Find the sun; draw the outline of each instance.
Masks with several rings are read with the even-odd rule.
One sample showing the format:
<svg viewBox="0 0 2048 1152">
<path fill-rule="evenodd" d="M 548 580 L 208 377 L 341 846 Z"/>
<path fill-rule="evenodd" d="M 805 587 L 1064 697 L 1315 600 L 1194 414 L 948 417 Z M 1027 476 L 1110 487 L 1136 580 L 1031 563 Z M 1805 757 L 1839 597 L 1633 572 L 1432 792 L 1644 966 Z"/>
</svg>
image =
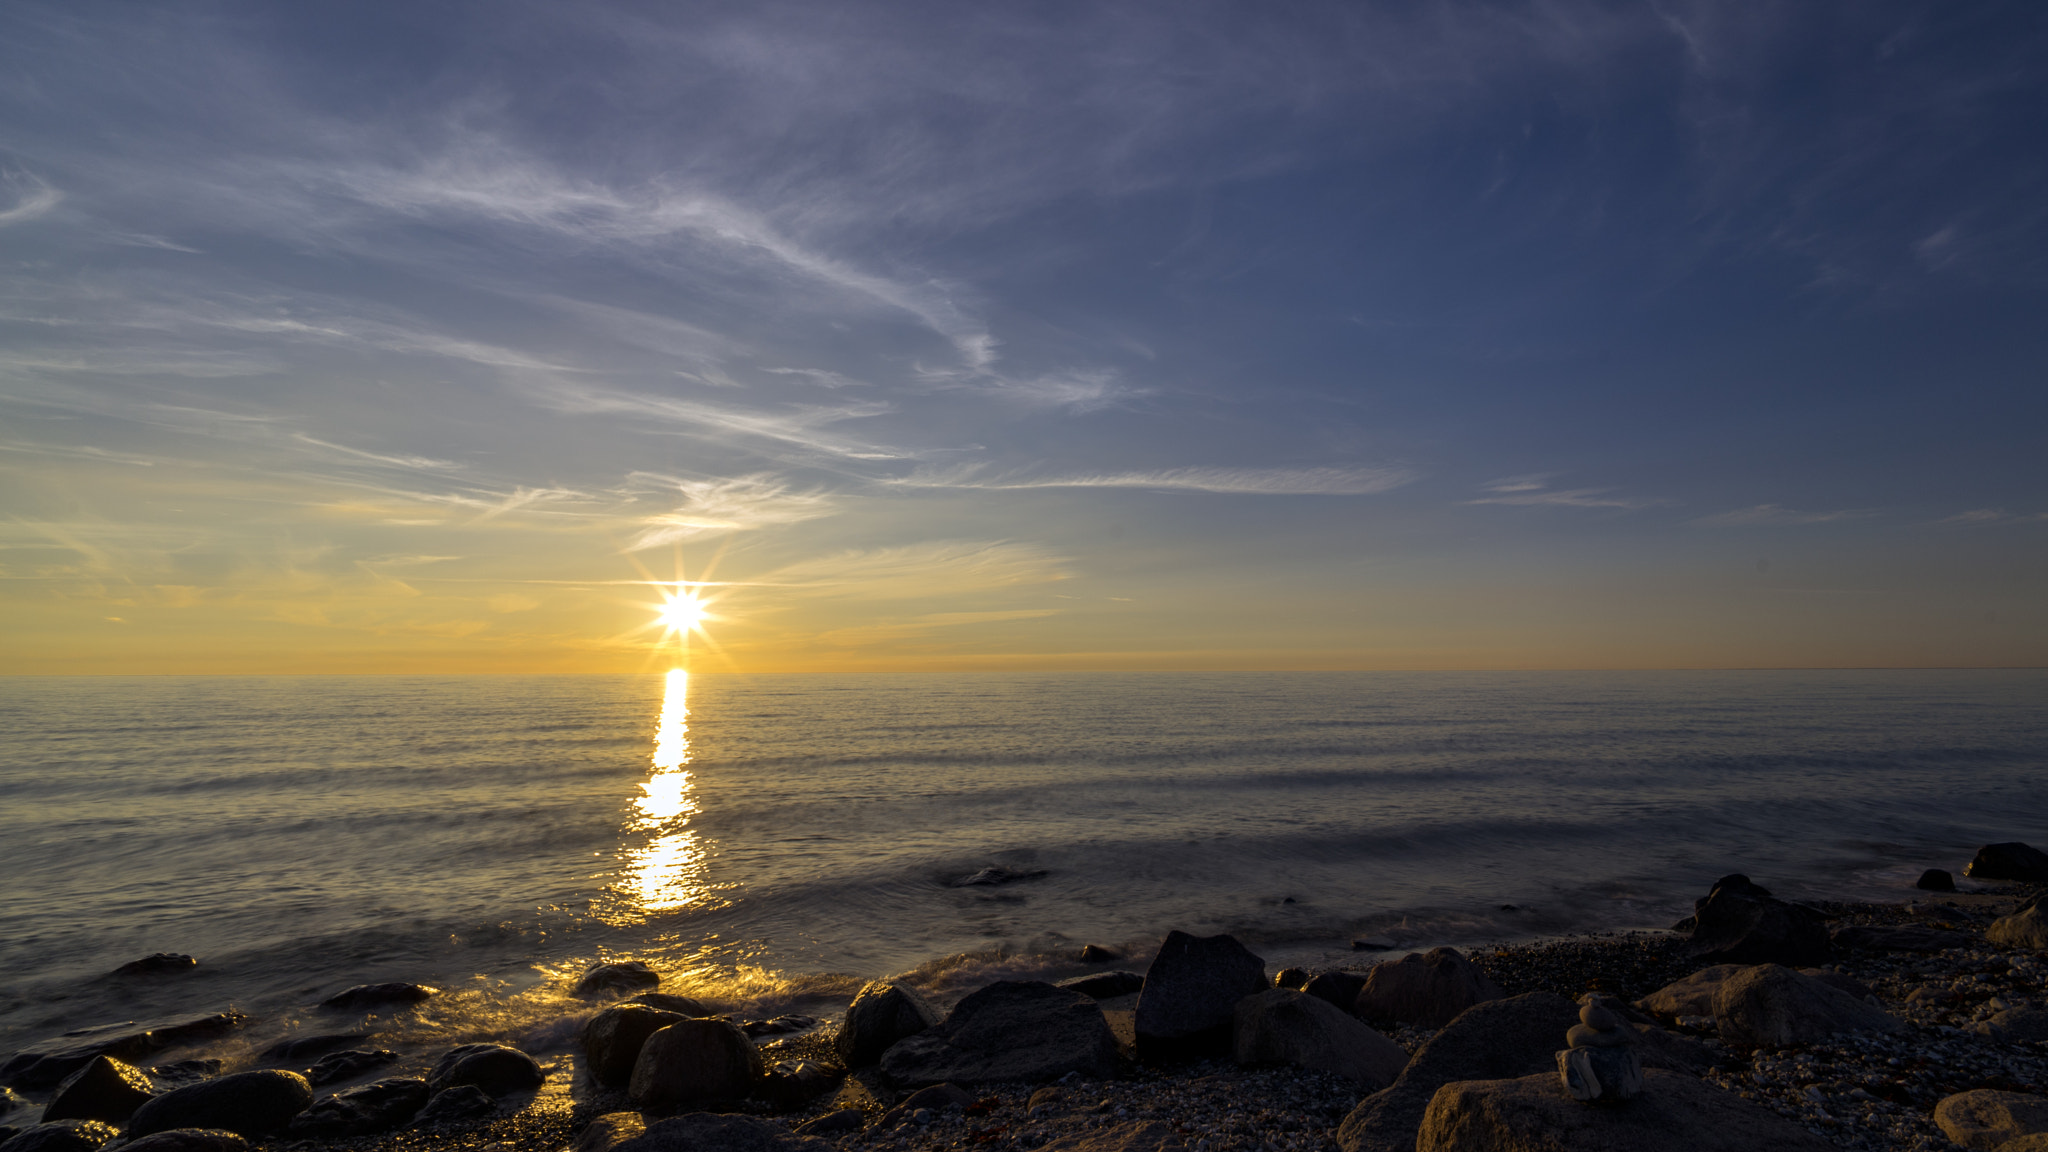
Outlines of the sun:
<svg viewBox="0 0 2048 1152">
<path fill-rule="evenodd" d="M 664 604 L 656 610 L 657 622 L 673 632 L 686 633 L 698 629 L 709 614 L 707 607 L 694 593 L 680 593 L 664 597 Z"/>
</svg>

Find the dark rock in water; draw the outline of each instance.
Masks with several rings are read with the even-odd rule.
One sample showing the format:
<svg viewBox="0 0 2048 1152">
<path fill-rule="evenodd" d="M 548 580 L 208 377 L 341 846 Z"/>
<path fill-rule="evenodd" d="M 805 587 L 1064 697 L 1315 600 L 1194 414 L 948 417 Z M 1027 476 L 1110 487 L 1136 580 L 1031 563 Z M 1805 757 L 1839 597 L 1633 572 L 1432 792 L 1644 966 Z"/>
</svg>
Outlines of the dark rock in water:
<svg viewBox="0 0 2048 1152">
<path fill-rule="evenodd" d="M 1120 954 L 1110 949 L 1094 944 L 1085 944 L 1078 953 L 1078 959 L 1084 963 L 1095 963 L 1112 962 L 1122 958 Z"/>
<path fill-rule="evenodd" d="M 354 1078 L 374 1069 L 397 1061 L 398 1053 L 388 1050 L 349 1050 L 327 1054 L 313 1064 L 306 1074 L 310 1083 L 318 1086 Z"/>
<path fill-rule="evenodd" d="M 661 975 L 644 962 L 635 960 L 600 964 L 587 971 L 573 990 L 573 994 L 579 997 L 618 996 L 655 988 L 661 983 Z"/>
<path fill-rule="evenodd" d="M 253 1139 L 279 1131 L 312 1102 L 313 1093 L 306 1079 L 293 1071 L 271 1070 L 237 1073 L 163 1094 L 142 1105 L 128 1122 L 127 1133 L 132 1137 L 178 1128 L 219 1128 Z"/>
<path fill-rule="evenodd" d="M 741 1030 L 750 1037 L 781 1035 L 804 1031 L 819 1024 L 818 1018 L 800 1014 L 786 1014 L 767 1020 L 751 1020 L 740 1023 Z"/>
<path fill-rule="evenodd" d="M 1307 970 L 1297 967 L 1289 967 L 1281 969 L 1274 977 L 1273 987 L 1292 990 L 1300 990 L 1310 981 L 1311 975 Z"/>
<path fill-rule="evenodd" d="M 114 1127 L 103 1122 L 92 1120 L 69 1119 L 37 1124 L 24 1129 L 0 1144 L 0 1152 L 95 1152 L 119 1134 Z"/>
<path fill-rule="evenodd" d="M 1275 988 L 1241 1000 L 1234 1009 L 1233 1056 L 1237 1064 L 1248 1066 L 1280 1064 L 1343 1075 L 1371 1092 L 1394 1082 L 1409 1059 L 1405 1050 L 1337 1006 L 1300 991 Z"/>
<path fill-rule="evenodd" d="M 1353 951 L 1387 952 L 1395 950 L 1394 944 L 1360 939 L 1355 939 L 1350 943 Z"/>
<path fill-rule="evenodd" d="M 261 1053 L 260 1059 L 295 1064 L 350 1046 L 369 1037 L 369 1033 L 356 1032 L 352 1033 L 323 1034 L 285 1039 L 272 1044 Z"/>
<path fill-rule="evenodd" d="M 61 1037 L 48 1049 L 20 1053 L 0 1068 L 0 1076 L 17 1088 L 32 1090 L 50 1089 L 98 1055 L 106 1055 L 131 1063 L 162 1050 L 227 1034 L 246 1024 L 248 1017 L 233 1011 L 195 1018 L 173 1019 L 140 1024 L 130 1021 L 76 1030 Z"/>
<path fill-rule="evenodd" d="M 592 1078 L 602 1085 L 617 1087 L 627 1084 L 644 1043 L 655 1031 L 691 1017 L 638 1004 L 620 1004 L 605 1009 L 592 1018 L 584 1028 L 582 1040 Z"/>
<path fill-rule="evenodd" d="M 198 961 L 190 955 L 173 953 L 158 953 L 123 964 L 112 972 L 112 976 L 138 976 L 170 974 L 188 971 L 196 967 Z"/>
<path fill-rule="evenodd" d="M 224 1061 L 219 1058 L 195 1058 L 149 1067 L 147 1074 L 159 1090 L 167 1090 L 211 1079 L 219 1075 L 224 1067 Z"/>
<path fill-rule="evenodd" d="M 1816 911 L 1771 897 L 1768 891 L 1738 874 L 1722 878 L 1698 906 L 1689 950 L 1694 958 L 1704 963 L 1779 964 L 1793 967 L 1818 965 L 1834 959 L 1825 918 Z"/>
<path fill-rule="evenodd" d="M 60 1084 L 41 1115 L 44 1122 L 66 1119 L 100 1120 L 117 1125 L 124 1122 L 153 1095 L 151 1083 L 145 1075 L 131 1065 L 103 1055 L 94 1058 Z"/>
<path fill-rule="evenodd" d="M 1232 1012 L 1238 1000 L 1266 989 L 1265 962 L 1229 935 L 1195 937 L 1178 930 L 1170 932 L 1145 974 L 1145 984 L 1134 1018 L 1139 1047 L 1149 1055 L 1169 1057 L 1217 1054 L 1228 1050 Z"/>
<path fill-rule="evenodd" d="M 1075 977 L 1057 982 L 1056 987 L 1080 993 L 1098 1000 L 1109 999 L 1143 991 L 1144 977 L 1136 973 L 1118 970 Z"/>
<path fill-rule="evenodd" d="M 220 1129 L 188 1129 L 168 1130 L 122 1144 L 120 1152 L 247 1152 L 252 1146 L 248 1141 L 235 1133 Z"/>
<path fill-rule="evenodd" d="M 881 1072 L 900 1087 L 958 1082 L 1050 1080 L 1074 1071 L 1089 1077 L 1107 1077 L 1116 1071 L 1117 1045 L 1107 1020 L 1091 998 L 1037 981 L 999 981 L 965 996 L 941 1025 L 898 1042 L 882 1055 Z"/>
<path fill-rule="evenodd" d="M 1936 952 L 1951 948 L 1970 947 L 1977 939 L 1968 933 L 1938 929 L 1914 927 L 1891 927 L 1867 925 L 1851 925 L 1835 929 L 1831 934 L 1831 942 L 1837 946 L 1881 951 Z"/>
<path fill-rule="evenodd" d="M 1584 1152 L 1752 1152 L 1830 1152 L 1836 1145 L 1765 1107 L 1688 1076 L 1655 1070 L 1644 1074 L 1642 1093 L 1625 1106 L 1588 1106 L 1566 1095 L 1554 1074 L 1451 1084 L 1430 1102 L 1407 1148 L 1572 1149 Z"/>
<path fill-rule="evenodd" d="M 834 1041 L 836 1050 L 851 1070 L 876 1064 L 886 1050 L 901 1040 L 935 1026 L 940 1022 L 941 1015 L 921 994 L 908 985 L 873 981 L 862 988 L 848 1009 Z"/>
<path fill-rule="evenodd" d="M 657 1030 L 644 1042 L 629 1081 L 628 1093 L 635 1106 L 645 1110 L 668 1111 L 688 1103 L 735 1101 L 750 1095 L 765 1072 L 762 1057 L 750 1040 L 728 1019 L 686 1019 Z"/>
<path fill-rule="evenodd" d="M 794 1132 L 800 1136 L 826 1136 L 858 1131 L 866 1127 L 866 1113 L 857 1108 L 846 1108 L 827 1113 L 797 1127 Z"/>
<path fill-rule="evenodd" d="M 652 992 L 635 996 L 623 1002 L 627 1004 L 637 1004 L 688 1017 L 703 1017 L 715 1014 L 697 1000 L 683 996 Z"/>
<path fill-rule="evenodd" d="M 481 1089 L 473 1085 L 462 1085 L 436 1093 L 414 1119 L 414 1127 L 431 1128 L 463 1123 L 490 1115 L 496 1111 L 495 1101 Z"/>
<path fill-rule="evenodd" d="M 1050 874 L 1044 870 L 1013 870 L 997 866 L 991 866 L 952 881 L 947 886 L 955 888 L 991 886 L 998 886 L 1021 881 L 1042 878 Z"/>
<path fill-rule="evenodd" d="M 335 1094 L 312 1105 L 294 1119 L 286 1132 L 290 1139 L 324 1139 L 367 1135 L 396 1128 L 412 1120 L 429 1101 L 432 1091 L 425 1079 L 393 1077 Z"/>
<path fill-rule="evenodd" d="M 2048 883 L 2048 855 L 2021 842 L 2008 842 L 1982 846 L 1965 870 L 1965 875 L 1975 879 L 2021 881 L 2033 883 Z"/>
<path fill-rule="evenodd" d="M 1540 1074 L 1556 1092 L 1555 1053 L 1566 1031 L 1579 1022 L 1579 1005 L 1558 995 L 1538 992 L 1478 1004 L 1458 1016 L 1419 1049 L 1391 1087 L 1365 1098 L 1341 1123 L 1335 1138 L 1343 1152 L 1415 1152 L 1417 1130 L 1438 1088 L 1455 1081 L 1509 1079 Z"/>
<path fill-rule="evenodd" d="M 781 1125 L 755 1117 L 697 1112 L 672 1118 L 648 1126 L 641 1135 L 614 1146 L 609 1152 L 831 1152 L 837 1146 L 818 1138 L 793 1134 Z"/>
<path fill-rule="evenodd" d="M 1354 1012 L 1359 992 L 1363 990 L 1367 979 L 1364 974 L 1345 971 L 1332 971 L 1316 975 L 1302 987 L 1302 991 L 1337 1006 L 1348 1014 Z"/>
<path fill-rule="evenodd" d="M 0 1116 L 5 1116 L 19 1109 L 29 1106 L 28 1100 L 9 1088 L 0 1087 Z"/>
<path fill-rule="evenodd" d="M 1410 953 L 1400 961 L 1376 965 L 1366 975 L 1351 1011 L 1365 1020 L 1393 1021 L 1431 1028 L 1441 1027 L 1475 1004 L 1503 998 L 1506 992 L 1455 949 L 1441 946 L 1426 953 Z"/>
<path fill-rule="evenodd" d="M 537 1088 L 545 1081 L 545 1073 L 531 1056 L 515 1048 L 499 1044 L 482 1043 L 457 1046 L 442 1056 L 426 1079 L 436 1093 L 464 1085 L 475 1086 L 494 1099 L 515 1092 Z"/>
<path fill-rule="evenodd" d="M 1944 869 L 1929 869 L 1924 871 L 1914 885 L 1918 889 L 1939 892 L 1955 892 L 1956 888 L 1953 876 Z"/>
<path fill-rule="evenodd" d="M 378 1007 L 419 1003 L 440 993 L 438 988 L 400 981 L 353 986 L 331 996 L 318 1005 L 322 1009 L 355 1011 Z"/>
</svg>

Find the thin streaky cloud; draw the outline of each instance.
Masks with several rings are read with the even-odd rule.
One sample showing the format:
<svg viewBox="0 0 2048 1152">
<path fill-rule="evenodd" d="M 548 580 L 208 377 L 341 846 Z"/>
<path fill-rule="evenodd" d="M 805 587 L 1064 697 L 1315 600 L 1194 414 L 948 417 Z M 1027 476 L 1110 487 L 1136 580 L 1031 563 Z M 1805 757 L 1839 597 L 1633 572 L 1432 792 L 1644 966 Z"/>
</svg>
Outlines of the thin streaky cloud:
<svg viewBox="0 0 2048 1152">
<path fill-rule="evenodd" d="M 902 486 L 1010 490 L 1074 488 L 1131 489 L 1257 495 L 1369 495 L 1390 491 L 1413 482 L 1418 474 L 1402 468 L 1240 468 L 1195 466 L 1147 471 L 1050 476 L 979 477 L 980 467 L 971 466 L 963 469 L 922 471 L 906 479 L 890 482 Z"/>
<path fill-rule="evenodd" d="M 1804 511 L 1782 507 L 1775 504 L 1762 504 L 1750 507 L 1697 518 L 1694 523 L 1722 527 L 1770 526 L 1794 526 L 1866 519 L 1876 514 L 1868 510 Z"/>
<path fill-rule="evenodd" d="M 0 228 L 30 222 L 47 214 L 63 201 L 64 193 L 39 178 L 25 173 L 16 173 L 0 178 L 0 195 L 4 195 L 7 184 L 20 187 L 19 197 L 11 206 L 0 210 Z"/>
</svg>

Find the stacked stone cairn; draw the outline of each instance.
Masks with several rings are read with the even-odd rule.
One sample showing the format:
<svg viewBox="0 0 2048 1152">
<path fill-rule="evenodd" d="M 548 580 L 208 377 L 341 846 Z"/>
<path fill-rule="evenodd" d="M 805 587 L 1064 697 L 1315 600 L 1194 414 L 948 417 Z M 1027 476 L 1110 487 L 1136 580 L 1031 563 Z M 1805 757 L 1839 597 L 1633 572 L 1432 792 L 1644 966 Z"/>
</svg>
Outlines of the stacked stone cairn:
<svg viewBox="0 0 2048 1152">
<path fill-rule="evenodd" d="M 1642 1063 L 1635 1046 L 1635 1036 L 1609 1004 L 1609 997 L 1591 993 L 1581 998 L 1580 1023 L 1566 1031 L 1568 1048 L 1555 1053 L 1562 1086 L 1574 1099 L 1586 1102 L 1616 1102 L 1632 1098 L 1641 1092 L 1644 1081 Z"/>
</svg>

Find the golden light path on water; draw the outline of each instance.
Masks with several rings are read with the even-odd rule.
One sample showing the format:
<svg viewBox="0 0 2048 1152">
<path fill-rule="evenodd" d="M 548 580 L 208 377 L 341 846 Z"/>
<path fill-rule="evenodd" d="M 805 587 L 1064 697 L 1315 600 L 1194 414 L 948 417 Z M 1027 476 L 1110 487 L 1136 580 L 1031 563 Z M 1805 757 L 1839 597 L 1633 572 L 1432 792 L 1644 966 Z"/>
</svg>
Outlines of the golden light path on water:
<svg viewBox="0 0 2048 1152">
<path fill-rule="evenodd" d="M 625 831 L 651 835 L 646 846 L 628 851 L 627 872 L 621 886 L 639 920 L 647 914 L 677 910 L 698 903 L 707 896 L 705 848 L 697 832 L 687 826 L 690 818 L 699 810 L 689 765 L 691 760 L 688 732 L 688 672 L 678 668 L 667 673 L 661 715 L 657 726 L 650 774 L 635 802 L 635 814 Z"/>
</svg>

